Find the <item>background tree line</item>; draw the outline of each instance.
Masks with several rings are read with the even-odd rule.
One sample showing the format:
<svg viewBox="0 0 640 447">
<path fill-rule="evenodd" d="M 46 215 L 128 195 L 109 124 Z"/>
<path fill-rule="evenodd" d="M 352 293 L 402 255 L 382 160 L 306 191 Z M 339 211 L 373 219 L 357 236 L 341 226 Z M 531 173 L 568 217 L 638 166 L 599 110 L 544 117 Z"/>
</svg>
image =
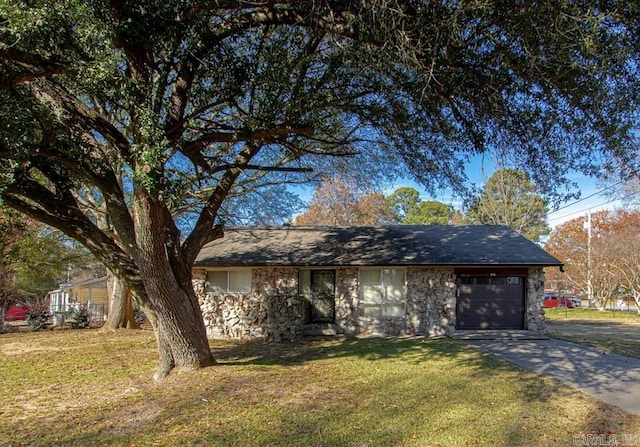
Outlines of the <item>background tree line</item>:
<svg viewBox="0 0 640 447">
<path fill-rule="evenodd" d="M 48 304 L 44 300 L 48 292 L 57 288 L 78 273 L 86 276 L 82 279 L 104 275 L 105 270 L 88 251 L 56 230 L 24 216 L 10 209 L 0 207 L 0 331 L 2 330 L 7 309 L 13 303 L 17 301 Z"/>
<path fill-rule="evenodd" d="M 564 273 L 551 270 L 547 274 L 547 279 L 555 281 L 561 289 L 573 290 L 582 295 L 587 295 L 590 291 L 597 307 L 602 310 L 615 299 L 622 297 L 632 297 L 640 309 L 640 210 L 603 210 L 590 214 L 591 235 L 589 239 L 588 216 L 583 216 L 569 221 L 558 226 L 551 234 L 544 248 L 565 263 Z"/>
<path fill-rule="evenodd" d="M 441 225 L 474 224 L 507 225 L 531 240 L 537 242 L 551 231 L 546 222 L 546 216 L 549 210 L 547 202 L 536 192 L 536 188 L 525 172 L 512 168 L 500 168 L 489 178 L 479 193 L 471 198 L 462 209 L 456 210 L 452 205 L 433 200 L 422 200 L 418 191 L 411 187 L 400 187 L 387 196 L 365 184 L 354 179 L 341 176 L 327 177 L 316 187 L 307 210 L 295 217 L 294 225 L 327 225 L 331 226 L 400 224 Z"/>
</svg>

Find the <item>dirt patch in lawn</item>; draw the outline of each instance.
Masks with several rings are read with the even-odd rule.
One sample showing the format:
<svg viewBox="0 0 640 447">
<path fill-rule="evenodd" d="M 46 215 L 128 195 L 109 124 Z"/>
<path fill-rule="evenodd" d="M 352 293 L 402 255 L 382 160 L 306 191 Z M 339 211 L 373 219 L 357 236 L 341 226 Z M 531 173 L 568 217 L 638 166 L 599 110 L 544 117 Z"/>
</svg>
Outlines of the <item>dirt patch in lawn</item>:
<svg viewBox="0 0 640 447">
<path fill-rule="evenodd" d="M 30 345 L 26 343 L 14 342 L 13 343 L 9 343 L 0 347 L 0 354 L 9 355 L 21 355 L 31 353 L 43 352 L 48 351 L 58 351 L 60 347 L 52 346 Z"/>
</svg>

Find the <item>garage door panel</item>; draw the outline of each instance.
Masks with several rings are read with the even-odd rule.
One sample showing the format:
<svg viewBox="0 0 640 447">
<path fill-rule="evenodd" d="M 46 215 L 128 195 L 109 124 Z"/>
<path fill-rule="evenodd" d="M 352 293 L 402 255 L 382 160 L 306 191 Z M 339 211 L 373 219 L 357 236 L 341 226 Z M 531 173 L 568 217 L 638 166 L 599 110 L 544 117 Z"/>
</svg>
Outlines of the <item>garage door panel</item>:
<svg viewBox="0 0 640 447">
<path fill-rule="evenodd" d="M 469 284 L 469 278 L 465 278 L 465 284 L 459 284 L 457 306 L 457 329 L 524 329 L 524 291 L 521 285 L 511 285 L 493 284 L 487 284 L 490 280 L 483 276 L 474 284 Z"/>
</svg>

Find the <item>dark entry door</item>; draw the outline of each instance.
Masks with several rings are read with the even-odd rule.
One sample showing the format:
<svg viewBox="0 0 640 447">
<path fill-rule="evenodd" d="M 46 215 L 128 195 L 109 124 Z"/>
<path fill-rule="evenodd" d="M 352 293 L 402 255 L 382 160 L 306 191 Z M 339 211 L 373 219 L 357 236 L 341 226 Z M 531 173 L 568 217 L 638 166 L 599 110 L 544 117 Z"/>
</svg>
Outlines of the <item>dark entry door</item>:
<svg viewBox="0 0 640 447">
<path fill-rule="evenodd" d="M 335 319 L 335 271 L 331 270 L 312 270 L 310 275 L 311 323 L 333 323 Z"/>
<path fill-rule="evenodd" d="M 457 307 L 457 329 L 461 330 L 494 329 L 524 329 L 525 307 L 524 278 L 517 276 L 479 276 L 475 277 L 461 277 L 457 279 L 458 290 Z"/>
</svg>

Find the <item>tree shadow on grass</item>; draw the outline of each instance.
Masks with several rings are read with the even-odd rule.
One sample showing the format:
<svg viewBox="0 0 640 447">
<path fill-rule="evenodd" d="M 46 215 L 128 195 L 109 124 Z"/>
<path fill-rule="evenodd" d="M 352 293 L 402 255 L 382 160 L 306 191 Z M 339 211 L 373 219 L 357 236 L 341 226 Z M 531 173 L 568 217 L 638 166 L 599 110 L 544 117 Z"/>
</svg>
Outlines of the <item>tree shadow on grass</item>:
<svg viewBox="0 0 640 447">
<path fill-rule="evenodd" d="M 333 359 L 364 359 L 373 362 L 377 361 L 400 360 L 412 364 L 444 359 L 453 360 L 464 366 L 473 366 L 480 375 L 492 375 L 500 371 L 513 368 L 509 363 L 490 355 L 479 352 L 459 341 L 446 338 L 427 339 L 423 337 L 389 338 L 377 337 L 365 337 L 363 338 L 339 338 L 308 340 L 292 343 L 275 343 L 259 341 L 227 342 L 212 342 L 212 352 L 219 365 L 226 366 L 242 365 L 293 366 L 320 360 Z"/>
<path fill-rule="evenodd" d="M 304 445 L 343 446 L 404 446 L 441 444 L 449 436 L 465 436 L 471 442 L 478 431 L 479 445 L 497 444 L 503 440 L 516 441 L 513 445 L 532 444 L 538 435 L 521 430 L 521 419 L 527 415 L 529 405 L 560 398 L 557 393 L 530 375 L 523 378 L 518 388 L 525 392 L 517 396 L 512 418 L 485 420 L 486 406 L 492 405 L 496 380 L 518 380 L 518 370 L 507 362 L 472 348 L 457 340 L 408 338 L 400 339 L 369 338 L 365 339 L 320 340 L 289 344 L 252 342 L 232 343 L 212 343 L 212 350 L 219 360 L 219 365 L 188 375 L 174 374 L 147 396 L 134 399 L 123 399 L 117 408 L 109 410 L 104 417 L 115 422 L 101 428 L 87 426 L 82 433 L 69 431 L 63 435 L 61 445 L 79 445 L 98 440 L 100 445 L 152 444 L 172 445 L 179 439 L 181 445 L 262 445 L 285 446 Z M 331 373 L 348 380 L 340 384 L 322 379 Z M 352 360 L 355 364 L 344 377 L 341 365 L 348 365 Z M 163 432 L 171 433 L 170 438 L 163 440 Z M 503 400 L 497 405 L 510 405 Z M 181 431 L 184 438 L 176 438 Z M 489 422 L 490 430 L 483 426 Z M 370 371 L 383 370 L 381 374 Z"/>
<path fill-rule="evenodd" d="M 76 414 L 58 413 L 55 417 L 41 420 L 38 431 L 23 435 L 14 445 L 164 445 L 259 445 L 388 446 L 447 445 L 446 437 L 462 435 L 470 445 L 477 430 L 479 445 L 534 445 L 545 430 L 560 433 L 560 441 L 549 445 L 565 445 L 572 440 L 559 427 L 549 428 L 543 417 L 534 420 L 531 408 L 545 409 L 568 396 L 569 390 L 559 389 L 534 375 L 525 373 L 509 363 L 455 340 L 414 338 L 365 338 L 303 341 L 299 343 L 211 342 L 212 351 L 219 361 L 218 366 L 191 373 L 176 372 L 159 384 L 144 383 L 151 374 L 140 377 L 132 394 L 122 391 Z M 511 395 L 496 399 L 498 407 L 492 407 L 496 391 L 504 393 L 506 380 L 516 385 L 506 389 Z M 493 417 L 507 411 L 508 417 Z"/>
<path fill-rule="evenodd" d="M 256 341 L 228 342 L 218 343 L 213 341 L 211 349 L 214 356 L 220 365 L 244 365 L 248 364 L 265 365 L 296 365 L 306 362 L 331 358 L 347 358 L 351 357 L 375 361 L 380 360 L 403 357 L 409 354 L 413 353 L 412 357 L 419 356 L 426 357 L 430 355 L 456 355 L 463 347 L 437 340 L 427 340 L 416 338 L 395 339 L 377 338 L 350 339 L 346 338 L 325 339 L 306 340 L 301 342 L 279 343 Z"/>
</svg>

